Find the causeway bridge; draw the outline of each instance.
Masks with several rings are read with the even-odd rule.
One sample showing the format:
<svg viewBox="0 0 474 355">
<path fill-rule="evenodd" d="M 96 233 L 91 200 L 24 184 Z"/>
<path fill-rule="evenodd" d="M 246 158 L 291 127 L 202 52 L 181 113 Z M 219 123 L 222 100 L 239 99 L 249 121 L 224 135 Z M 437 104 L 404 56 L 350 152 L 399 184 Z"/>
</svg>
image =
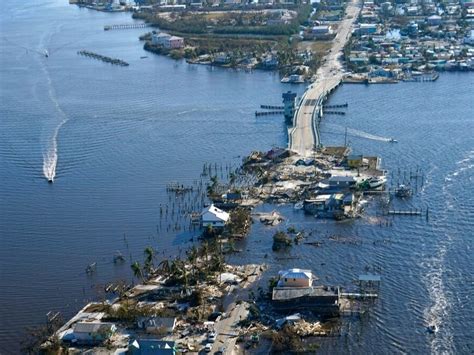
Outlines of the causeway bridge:
<svg viewBox="0 0 474 355">
<path fill-rule="evenodd" d="M 359 0 L 351 0 L 346 7 L 346 13 L 344 18 L 339 25 L 337 34 L 333 41 L 332 47 L 327 55 L 323 58 L 322 63 L 316 74 L 317 80 L 309 86 L 301 98 L 293 120 L 293 126 L 289 132 L 289 149 L 297 153 L 303 157 L 311 156 L 316 148 L 320 145 L 320 138 L 319 129 L 320 123 L 323 113 L 323 103 L 329 94 L 342 82 L 344 71 L 341 61 L 343 53 L 343 48 L 351 36 L 353 26 L 358 17 L 361 8 Z"/>
</svg>

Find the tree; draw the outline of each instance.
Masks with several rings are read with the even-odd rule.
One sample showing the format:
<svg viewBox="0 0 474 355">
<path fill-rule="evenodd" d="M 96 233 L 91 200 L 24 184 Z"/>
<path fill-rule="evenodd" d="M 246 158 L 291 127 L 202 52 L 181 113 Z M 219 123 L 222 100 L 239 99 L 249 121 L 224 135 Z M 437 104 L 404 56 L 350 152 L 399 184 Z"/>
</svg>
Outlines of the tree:
<svg viewBox="0 0 474 355">
<path fill-rule="evenodd" d="M 148 246 L 150 247 L 145 248 L 144 252 L 145 256 L 145 262 L 144 269 L 145 269 L 147 273 L 152 273 L 154 270 L 154 258 L 155 252 L 152 247 Z"/>
<path fill-rule="evenodd" d="M 140 264 L 138 263 L 140 262 L 135 261 L 131 266 L 131 268 L 133 272 L 135 277 L 140 278 L 143 283 L 145 282 L 145 280 L 143 272 Z"/>
<path fill-rule="evenodd" d="M 191 266 L 192 278 L 193 278 L 192 281 L 193 283 L 196 282 L 195 275 L 196 268 L 197 266 L 198 250 L 194 244 L 186 253 L 187 253 L 188 260 Z"/>
</svg>

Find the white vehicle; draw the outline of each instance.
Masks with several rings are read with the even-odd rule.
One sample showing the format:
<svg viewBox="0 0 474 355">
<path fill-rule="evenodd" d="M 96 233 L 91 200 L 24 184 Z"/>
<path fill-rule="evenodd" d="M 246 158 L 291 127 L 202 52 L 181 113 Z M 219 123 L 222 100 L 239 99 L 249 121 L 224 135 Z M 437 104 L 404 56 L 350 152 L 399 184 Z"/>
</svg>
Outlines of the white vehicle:
<svg viewBox="0 0 474 355">
<path fill-rule="evenodd" d="M 216 339 L 216 335 L 217 336 L 216 332 L 213 331 L 209 333 L 208 336 L 208 342 L 210 343 L 214 343 Z"/>
<path fill-rule="evenodd" d="M 211 352 L 212 348 L 212 344 L 211 343 L 207 343 L 204 348 L 204 351 L 208 353 Z"/>
</svg>

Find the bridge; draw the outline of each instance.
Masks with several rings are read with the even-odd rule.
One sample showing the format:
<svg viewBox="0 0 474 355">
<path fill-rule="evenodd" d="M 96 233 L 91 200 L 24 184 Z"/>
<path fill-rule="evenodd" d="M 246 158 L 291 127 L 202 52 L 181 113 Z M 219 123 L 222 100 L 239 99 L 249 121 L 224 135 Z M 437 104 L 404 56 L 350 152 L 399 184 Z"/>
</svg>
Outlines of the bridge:
<svg viewBox="0 0 474 355">
<path fill-rule="evenodd" d="M 360 4 L 359 0 L 351 0 L 346 7 L 346 13 L 344 18 L 339 25 L 337 34 L 333 41 L 331 49 L 327 55 L 323 58 L 322 63 L 316 74 L 317 80 L 309 86 L 301 98 L 293 120 L 293 126 L 290 130 L 289 135 L 289 149 L 297 153 L 303 157 L 311 156 L 316 148 L 321 145 L 319 130 L 320 120 L 323 114 L 323 102 L 327 97 L 341 82 L 343 78 L 343 67 L 341 62 L 343 54 L 343 49 L 351 35 L 352 29 L 360 11 Z"/>
</svg>

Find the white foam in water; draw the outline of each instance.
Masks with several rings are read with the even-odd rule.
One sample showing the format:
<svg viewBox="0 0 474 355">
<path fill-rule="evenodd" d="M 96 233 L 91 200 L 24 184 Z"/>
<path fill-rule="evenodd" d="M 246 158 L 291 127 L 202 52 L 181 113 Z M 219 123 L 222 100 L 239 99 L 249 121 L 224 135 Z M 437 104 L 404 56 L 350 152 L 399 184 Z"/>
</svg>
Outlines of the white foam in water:
<svg viewBox="0 0 474 355">
<path fill-rule="evenodd" d="M 423 260 L 421 265 L 426 271 L 423 277 L 423 281 L 426 285 L 431 303 L 424 311 L 426 325 L 434 326 L 440 331 L 435 334 L 430 335 L 431 352 L 434 354 L 454 354 L 455 352 L 451 327 L 451 304 L 445 287 L 444 276 L 447 271 L 446 269 L 445 256 L 453 242 L 454 237 L 451 233 L 447 232 L 437 247 L 437 251 L 433 257 Z M 457 168 L 445 177 L 445 183 L 442 188 L 442 192 L 446 202 L 446 211 L 454 211 L 456 202 L 455 196 L 449 191 L 461 173 L 474 167 L 474 151 L 470 151 L 465 159 L 456 162 Z M 449 218 L 449 215 L 445 215 L 444 219 Z"/>
<path fill-rule="evenodd" d="M 56 171 L 58 158 L 58 137 L 61 127 L 68 121 L 68 117 L 61 107 L 56 97 L 51 78 L 45 64 L 43 64 L 42 68 L 46 75 L 47 80 L 48 84 L 48 94 L 51 101 L 54 104 L 56 112 L 57 112 L 61 119 L 60 123 L 55 128 L 52 136 L 46 151 L 43 155 L 43 173 L 47 180 L 53 182 L 56 175 Z"/>
<path fill-rule="evenodd" d="M 388 142 L 392 139 L 390 138 L 380 136 L 374 135 L 370 133 L 359 130 L 348 128 L 347 131 L 352 135 L 359 137 L 368 139 L 373 140 Z"/>
<path fill-rule="evenodd" d="M 360 130 L 355 129 L 351 128 L 347 128 L 347 133 L 351 135 L 352 136 L 373 140 L 387 142 L 391 141 L 392 138 L 379 136 Z M 346 127 L 340 125 L 334 124 L 326 124 L 327 127 L 335 127 L 341 130 L 342 131 L 340 132 L 345 131 Z"/>
</svg>

